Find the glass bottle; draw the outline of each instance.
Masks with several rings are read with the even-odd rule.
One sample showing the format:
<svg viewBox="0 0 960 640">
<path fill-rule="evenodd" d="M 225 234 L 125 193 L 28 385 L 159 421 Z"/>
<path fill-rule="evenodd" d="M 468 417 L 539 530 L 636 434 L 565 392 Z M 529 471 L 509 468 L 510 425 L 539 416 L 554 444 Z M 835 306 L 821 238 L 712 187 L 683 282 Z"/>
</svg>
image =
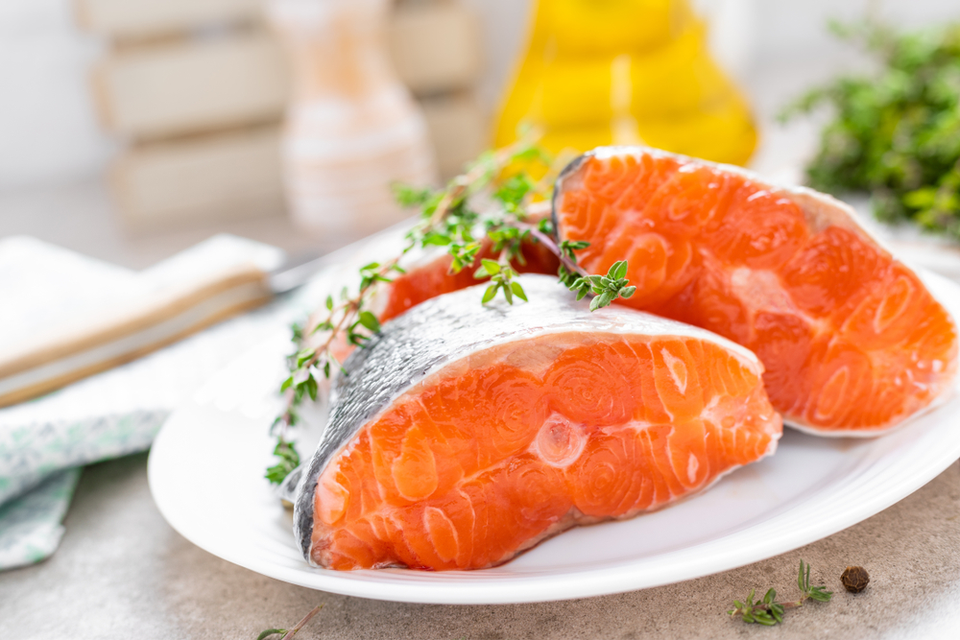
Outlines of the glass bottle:
<svg viewBox="0 0 960 640">
<path fill-rule="evenodd" d="M 568 148 L 584 151 L 600 145 L 642 144 L 721 162 L 746 164 L 756 145 L 757 137 L 746 101 L 712 59 L 707 48 L 705 24 L 692 12 L 688 0 L 537 0 L 527 46 L 511 87 L 504 100 L 495 129 L 495 143 L 498 147 L 515 140 L 520 123 L 528 123 L 543 131 L 542 145 L 555 152 Z"/>
<path fill-rule="evenodd" d="M 285 184 L 288 202 L 296 224 L 317 235 L 336 234 L 346 241 L 385 227 L 411 215 L 395 205 L 390 186 L 395 180 L 423 186 L 436 182 L 436 171 L 424 117 L 392 70 L 386 46 L 386 21 L 391 4 L 389 0 L 268 0 L 267 13 L 286 50 L 291 64 L 293 92 L 287 111 L 282 146 Z"/>
</svg>

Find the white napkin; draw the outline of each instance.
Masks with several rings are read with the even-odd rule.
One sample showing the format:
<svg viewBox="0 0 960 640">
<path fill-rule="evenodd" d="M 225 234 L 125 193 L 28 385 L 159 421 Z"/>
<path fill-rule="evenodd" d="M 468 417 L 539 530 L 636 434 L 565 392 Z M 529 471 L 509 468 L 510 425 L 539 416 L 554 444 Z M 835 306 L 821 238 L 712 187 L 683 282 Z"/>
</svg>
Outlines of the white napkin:
<svg viewBox="0 0 960 640">
<path fill-rule="evenodd" d="M 39 399 L 0 410 L 0 570 L 37 562 L 54 552 L 64 531 L 61 523 L 83 465 L 148 449 L 168 413 L 239 353 L 261 341 L 286 324 L 303 317 L 312 305 L 302 293 L 223 323 L 162 350 L 128 364 L 81 381 Z M 63 314 L 78 313 L 145 287 L 158 287 L 179 279 L 200 276 L 242 262 L 254 262 L 266 270 L 279 265 L 284 254 L 274 247 L 231 236 L 217 236 L 145 271 L 138 273 L 91 259 L 30 238 L 16 237 L 0 241 L 0 297 L 4 311 L 0 316 L 0 348 L 55 323 Z"/>
</svg>

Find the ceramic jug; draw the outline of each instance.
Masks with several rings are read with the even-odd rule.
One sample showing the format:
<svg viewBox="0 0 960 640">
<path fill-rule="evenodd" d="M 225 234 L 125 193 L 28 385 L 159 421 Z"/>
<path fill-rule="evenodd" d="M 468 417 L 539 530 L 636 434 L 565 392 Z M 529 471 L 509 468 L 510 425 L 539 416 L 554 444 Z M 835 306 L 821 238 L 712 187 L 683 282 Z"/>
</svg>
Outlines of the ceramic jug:
<svg viewBox="0 0 960 640">
<path fill-rule="evenodd" d="M 423 115 L 392 70 L 386 45 L 386 23 L 390 6 L 389 0 L 267 0 L 267 13 L 288 55 L 292 74 L 292 94 L 286 115 L 282 151 L 287 198 L 295 222 L 309 232 L 323 236 L 335 234 L 347 240 L 381 229 L 410 215 L 394 203 L 390 184 L 396 181 L 422 185 L 436 182 L 436 170 Z"/>
</svg>

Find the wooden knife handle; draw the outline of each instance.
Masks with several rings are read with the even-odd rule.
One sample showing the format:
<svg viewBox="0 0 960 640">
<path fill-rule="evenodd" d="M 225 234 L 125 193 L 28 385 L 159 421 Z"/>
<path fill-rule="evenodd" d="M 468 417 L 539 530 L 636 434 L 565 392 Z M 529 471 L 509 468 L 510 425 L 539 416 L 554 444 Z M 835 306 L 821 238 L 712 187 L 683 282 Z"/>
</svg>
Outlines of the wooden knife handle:
<svg viewBox="0 0 960 640">
<path fill-rule="evenodd" d="M 265 273 L 253 264 L 235 266 L 202 279 L 122 302 L 95 315 L 68 322 L 8 353 L 0 353 L 0 408 L 41 395 L 88 376 L 133 360 L 229 317 L 264 304 L 272 298 Z"/>
</svg>

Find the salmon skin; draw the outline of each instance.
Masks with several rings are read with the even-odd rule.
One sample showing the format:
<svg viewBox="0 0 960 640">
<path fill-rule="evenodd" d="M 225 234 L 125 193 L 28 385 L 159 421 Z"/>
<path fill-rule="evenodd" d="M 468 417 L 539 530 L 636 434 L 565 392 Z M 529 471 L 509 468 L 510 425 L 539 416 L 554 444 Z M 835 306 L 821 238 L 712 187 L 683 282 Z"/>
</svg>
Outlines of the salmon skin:
<svg viewBox="0 0 960 640">
<path fill-rule="evenodd" d="M 485 284 L 427 300 L 382 326 L 382 332 L 348 358 L 332 392 L 330 419 L 308 467 L 301 473 L 294 502 L 294 532 L 305 558 L 315 566 L 344 570 L 397 566 L 427 570 L 476 569 L 498 565 L 548 537 L 576 525 L 623 518 L 656 509 L 706 488 L 725 473 L 773 453 L 782 431 L 781 420 L 768 401 L 762 385 L 762 365 L 750 351 L 707 331 L 622 307 L 609 307 L 592 313 L 553 277 L 526 275 L 519 278 L 531 302 L 481 304 Z"/>
<path fill-rule="evenodd" d="M 831 197 L 806 188 L 776 186 L 741 168 L 717 164 L 643 147 L 607 147 L 594 150 L 571 163 L 558 179 L 554 200 L 554 220 L 561 240 L 583 240 L 591 243 L 578 257 L 587 271 L 603 273 L 617 260 L 628 260 L 630 282 L 638 287 L 636 294 L 622 304 L 712 330 L 753 350 L 765 364 L 764 383 L 775 407 L 790 425 L 822 435 L 874 435 L 888 430 L 942 398 L 953 385 L 957 367 L 957 333 L 954 320 L 908 267 L 897 261 L 857 223 L 853 209 Z"/>
</svg>

